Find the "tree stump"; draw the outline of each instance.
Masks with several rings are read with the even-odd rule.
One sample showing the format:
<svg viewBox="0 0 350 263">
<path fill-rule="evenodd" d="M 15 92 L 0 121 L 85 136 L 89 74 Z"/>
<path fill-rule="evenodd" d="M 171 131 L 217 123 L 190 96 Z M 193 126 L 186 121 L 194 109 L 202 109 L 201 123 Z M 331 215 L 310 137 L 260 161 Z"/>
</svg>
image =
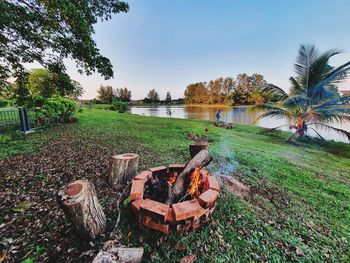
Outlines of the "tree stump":
<svg viewBox="0 0 350 263">
<path fill-rule="evenodd" d="M 111 157 L 109 170 L 108 175 L 108 181 L 111 186 L 118 184 L 124 184 L 128 181 L 132 180 L 137 173 L 139 160 L 139 156 L 136 154 L 132 153 L 128 153 L 126 154 L 116 155 Z"/>
<path fill-rule="evenodd" d="M 72 224 L 80 238 L 91 240 L 96 239 L 100 234 L 104 232 L 106 225 L 106 218 L 102 209 L 98 201 L 94 185 L 90 182 L 82 180 L 76 180 L 68 185 L 66 188 L 58 192 L 58 201 L 66 216 Z"/>
<path fill-rule="evenodd" d="M 204 149 L 207 150 L 208 150 L 208 143 L 203 141 L 199 141 L 189 145 L 189 149 L 191 158 L 195 158 L 193 157 L 196 156 L 200 151 Z"/>
</svg>

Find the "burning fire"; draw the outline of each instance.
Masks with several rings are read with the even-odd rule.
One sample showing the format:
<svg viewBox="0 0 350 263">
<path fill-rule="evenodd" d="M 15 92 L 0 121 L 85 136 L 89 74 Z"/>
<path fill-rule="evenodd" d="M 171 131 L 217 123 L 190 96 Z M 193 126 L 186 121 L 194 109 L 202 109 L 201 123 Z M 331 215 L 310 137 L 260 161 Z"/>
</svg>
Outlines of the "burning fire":
<svg viewBox="0 0 350 263">
<path fill-rule="evenodd" d="M 167 181 L 170 185 L 174 185 L 173 184 L 176 180 L 177 176 L 175 174 L 173 175 L 169 177 L 168 177 Z"/>
<path fill-rule="evenodd" d="M 201 193 L 201 191 L 206 190 L 203 188 L 206 188 L 208 183 L 207 176 L 206 174 L 205 176 L 200 173 L 200 168 L 196 168 L 192 173 L 190 179 L 190 183 L 187 192 L 189 194 L 193 197 L 198 197 Z"/>
</svg>

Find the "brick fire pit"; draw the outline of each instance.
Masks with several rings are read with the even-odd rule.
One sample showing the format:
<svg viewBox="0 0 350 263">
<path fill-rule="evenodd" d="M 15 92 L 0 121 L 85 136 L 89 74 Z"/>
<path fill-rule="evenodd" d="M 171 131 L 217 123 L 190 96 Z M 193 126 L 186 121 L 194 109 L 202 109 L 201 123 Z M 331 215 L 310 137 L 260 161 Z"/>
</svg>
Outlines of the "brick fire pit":
<svg viewBox="0 0 350 263">
<path fill-rule="evenodd" d="M 130 196 L 132 210 L 142 225 L 147 227 L 167 234 L 171 231 L 187 231 L 199 229 L 201 224 L 208 221 L 215 208 L 217 200 L 220 194 L 220 188 L 217 179 L 213 176 L 204 168 L 200 169 L 199 172 L 202 178 L 206 178 L 206 188 L 201 191 L 198 197 L 187 196 L 183 201 L 169 205 L 152 199 L 149 193 L 149 187 L 154 180 L 166 182 L 166 184 L 177 176 L 184 169 L 185 165 L 181 164 L 172 164 L 167 167 L 163 166 L 151 168 L 136 175 L 133 181 Z"/>
</svg>

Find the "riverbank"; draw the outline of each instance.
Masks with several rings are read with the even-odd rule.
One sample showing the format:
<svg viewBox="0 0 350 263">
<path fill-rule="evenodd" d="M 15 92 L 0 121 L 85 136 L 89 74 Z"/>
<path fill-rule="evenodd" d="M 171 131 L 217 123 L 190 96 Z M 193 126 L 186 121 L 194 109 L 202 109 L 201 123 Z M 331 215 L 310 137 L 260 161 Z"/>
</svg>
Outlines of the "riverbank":
<svg viewBox="0 0 350 263">
<path fill-rule="evenodd" d="M 140 170 L 159 165 L 188 161 L 188 144 L 192 142 L 184 135 L 189 131 L 208 136 L 210 143 L 210 152 L 214 159 L 210 169 L 218 173 L 221 167 L 228 173 L 252 188 L 252 194 L 249 199 L 243 200 L 224 190 L 212 221 L 198 232 L 186 234 L 171 234 L 165 237 L 148 229 L 140 228 L 127 207 L 123 207 L 121 226 L 122 232 L 121 243 L 130 246 L 143 246 L 145 250 L 145 262 L 178 262 L 180 258 L 189 254 L 196 254 L 199 262 L 237 262 L 260 261 L 322 261 L 346 262 L 350 260 L 349 242 L 350 218 L 350 145 L 336 142 L 306 143 L 296 146 L 284 143 L 288 133 L 281 132 L 273 137 L 259 134 L 261 127 L 238 125 L 231 130 L 217 128 L 204 121 L 149 117 L 98 110 L 85 110 L 77 115 L 79 123 L 64 125 L 32 134 L 25 140 L 7 138 L 1 142 L 0 155 L 1 176 L 0 181 L 1 204 L 0 231 L 2 251 L 8 251 L 12 248 L 16 253 L 10 251 L 8 255 L 9 262 L 19 262 L 26 258 L 32 258 L 39 262 L 55 261 L 60 262 L 85 262 L 91 260 L 108 236 L 107 234 L 91 245 L 76 241 L 72 232 L 55 200 L 55 192 L 74 179 L 86 178 L 94 182 L 101 203 L 108 219 L 107 232 L 111 231 L 116 218 L 115 207 L 116 193 L 105 183 L 109 156 L 116 153 L 135 152 L 140 155 Z M 208 133 L 203 130 L 209 128 Z"/>
</svg>

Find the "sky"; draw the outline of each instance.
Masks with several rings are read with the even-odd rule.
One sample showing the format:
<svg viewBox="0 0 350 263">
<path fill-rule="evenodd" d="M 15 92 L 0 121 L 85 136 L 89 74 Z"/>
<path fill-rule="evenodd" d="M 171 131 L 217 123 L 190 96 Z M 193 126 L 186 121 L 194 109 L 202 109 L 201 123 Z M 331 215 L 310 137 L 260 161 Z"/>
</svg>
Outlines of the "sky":
<svg viewBox="0 0 350 263">
<path fill-rule="evenodd" d="M 111 85 L 115 88 L 127 87 L 132 93 L 132 99 L 140 99 L 145 97 L 150 89 L 155 88 L 163 99 L 166 93 L 169 90 L 173 98 L 182 97 L 186 86 L 191 83 L 206 81 L 220 77 L 235 76 L 240 73 L 261 73 L 267 81 L 288 90 L 289 86 L 288 78 L 294 74 L 293 64 L 300 44 L 314 43 L 321 51 L 333 48 L 341 49 L 345 52 L 332 60 L 331 65 L 339 65 L 350 60 L 350 43 L 349 24 L 350 0 L 344 0 L 211 0 L 132 0 L 127 1 L 130 7 L 129 13 L 115 14 L 111 20 L 96 25 L 94 38 L 102 54 L 111 60 L 114 71 L 114 78 L 108 81 L 96 74 L 90 76 L 80 75 L 72 62 L 67 60 L 68 72 L 72 78 L 80 82 L 85 90 L 83 98 L 88 99 L 96 97 L 99 84 Z M 350 81 L 341 87 L 350 89 Z"/>
</svg>

